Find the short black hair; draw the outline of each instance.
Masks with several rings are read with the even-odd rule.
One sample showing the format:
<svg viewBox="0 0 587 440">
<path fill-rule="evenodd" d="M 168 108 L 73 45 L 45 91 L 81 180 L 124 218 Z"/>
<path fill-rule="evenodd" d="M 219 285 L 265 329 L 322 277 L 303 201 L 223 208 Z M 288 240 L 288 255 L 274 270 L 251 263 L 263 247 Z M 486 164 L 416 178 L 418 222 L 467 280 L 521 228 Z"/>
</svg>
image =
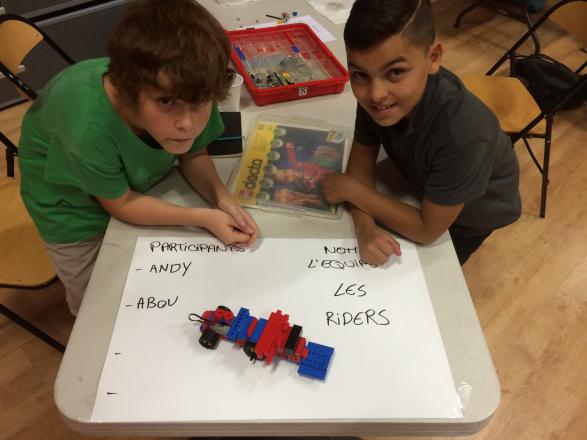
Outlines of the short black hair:
<svg viewBox="0 0 587 440">
<path fill-rule="evenodd" d="M 435 37 L 434 19 L 430 0 L 356 0 L 352 8 L 344 30 L 344 39 L 347 49 L 356 50 L 363 50 L 376 46 L 391 36 L 401 34 L 414 45 L 426 50 L 434 43 Z"/>
</svg>

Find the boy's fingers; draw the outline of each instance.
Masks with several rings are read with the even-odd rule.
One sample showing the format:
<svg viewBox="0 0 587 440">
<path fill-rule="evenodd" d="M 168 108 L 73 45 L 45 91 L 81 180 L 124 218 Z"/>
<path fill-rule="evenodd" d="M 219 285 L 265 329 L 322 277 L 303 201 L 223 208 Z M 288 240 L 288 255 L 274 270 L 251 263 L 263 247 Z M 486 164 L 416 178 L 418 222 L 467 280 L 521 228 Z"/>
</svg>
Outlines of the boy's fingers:
<svg viewBox="0 0 587 440">
<path fill-rule="evenodd" d="M 252 235 L 256 233 L 255 229 L 247 222 L 243 220 L 243 224 L 242 225 L 243 231 L 249 234 L 250 235 Z"/>
<path fill-rule="evenodd" d="M 374 263 L 378 266 L 385 264 L 387 262 L 388 256 L 383 252 L 379 250 L 378 250 L 373 253 L 373 257 Z"/>
<path fill-rule="evenodd" d="M 254 235 L 247 235 L 247 239 L 243 241 L 238 242 L 234 242 L 233 244 L 238 245 L 240 245 L 244 247 L 248 247 L 252 246 L 255 242 L 257 237 Z"/>
<path fill-rule="evenodd" d="M 247 224 L 250 228 L 251 229 L 251 233 L 255 235 L 256 237 L 259 233 L 259 229 L 258 226 L 251 215 L 247 212 L 245 211 L 244 213 Z"/>
<path fill-rule="evenodd" d="M 241 231 L 238 229 L 233 229 L 232 232 L 232 236 L 228 241 L 231 243 L 247 243 L 250 239 L 251 235 Z"/>
<path fill-rule="evenodd" d="M 365 256 L 364 260 L 372 264 L 379 265 L 383 264 L 387 260 L 387 256 L 384 250 L 374 243 L 366 249 Z"/>
<path fill-rule="evenodd" d="M 246 233 L 251 234 L 253 233 L 250 226 L 246 220 L 243 214 L 237 209 L 230 213 L 230 214 L 234 221 L 237 228 Z"/>
<path fill-rule="evenodd" d="M 236 222 L 237 226 L 243 231 L 250 235 L 256 233 L 256 229 L 257 228 L 253 227 L 254 222 L 248 213 L 247 213 L 239 207 L 235 207 L 231 214 Z"/>
<path fill-rule="evenodd" d="M 400 256 L 401 254 L 401 247 L 399 242 L 391 237 L 390 238 L 390 243 L 394 254 Z"/>
</svg>

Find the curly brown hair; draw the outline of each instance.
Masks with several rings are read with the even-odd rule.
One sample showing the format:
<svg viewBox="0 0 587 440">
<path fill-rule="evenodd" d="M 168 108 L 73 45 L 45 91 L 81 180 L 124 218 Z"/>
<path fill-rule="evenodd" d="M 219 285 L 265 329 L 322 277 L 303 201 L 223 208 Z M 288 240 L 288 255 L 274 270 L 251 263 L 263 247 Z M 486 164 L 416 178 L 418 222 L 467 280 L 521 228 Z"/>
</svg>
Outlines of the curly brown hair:
<svg viewBox="0 0 587 440">
<path fill-rule="evenodd" d="M 108 40 L 108 50 L 110 61 L 108 73 L 112 83 L 119 93 L 126 101 L 135 104 L 140 89 L 146 87 L 156 88 L 166 93 L 171 97 L 192 103 L 200 103 L 211 99 L 219 101 L 225 99 L 235 72 L 228 68 L 231 48 L 225 32 L 219 22 L 204 8 L 191 0 L 135 0 L 127 9 Z M 165 76 L 165 84 L 161 84 L 161 75 Z"/>
</svg>

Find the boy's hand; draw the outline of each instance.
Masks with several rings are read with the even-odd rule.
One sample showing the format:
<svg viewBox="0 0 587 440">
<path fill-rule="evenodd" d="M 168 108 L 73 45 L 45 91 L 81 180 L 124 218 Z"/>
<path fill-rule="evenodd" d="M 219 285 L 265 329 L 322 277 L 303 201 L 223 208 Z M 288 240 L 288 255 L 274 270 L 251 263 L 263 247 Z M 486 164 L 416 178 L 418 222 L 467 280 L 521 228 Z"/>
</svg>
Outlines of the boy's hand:
<svg viewBox="0 0 587 440">
<path fill-rule="evenodd" d="M 231 197 L 222 198 L 218 203 L 218 209 L 229 215 L 234 220 L 234 226 L 244 233 L 248 235 L 247 239 L 237 243 L 247 246 L 252 246 L 258 237 L 259 231 L 258 227 L 251 215 L 240 206 L 236 200 Z"/>
<path fill-rule="evenodd" d="M 337 173 L 330 173 L 325 176 L 322 185 L 324 196 L 328 203 L 335 204 L 347 201 L 351 201 L 351 193 L 352 187 L 358 183 L 358 181 L 347 174 L 335 172 Z"/>
<path fill-rule="evenodd" d="M 401 254 L 400 244 L 390 235 L 377 226 L 373 225 L 372 226 L 361 228 L 361 230 L 356 230 L 361 259 L 368 263 L 380 266 L 385 264 L 388 260 L 390 256 L 394 254 L 400 256 Z"/>
<path fill-rule="evenodd" d="M 208 209 L 206 215 L 206 219 L 203 225 L 205 227 L 224 243 L 234 245 L 248 245 L 251 240 L 252 235 L 242 231 L 232 216 L 218 209 Z"/>
</svg>

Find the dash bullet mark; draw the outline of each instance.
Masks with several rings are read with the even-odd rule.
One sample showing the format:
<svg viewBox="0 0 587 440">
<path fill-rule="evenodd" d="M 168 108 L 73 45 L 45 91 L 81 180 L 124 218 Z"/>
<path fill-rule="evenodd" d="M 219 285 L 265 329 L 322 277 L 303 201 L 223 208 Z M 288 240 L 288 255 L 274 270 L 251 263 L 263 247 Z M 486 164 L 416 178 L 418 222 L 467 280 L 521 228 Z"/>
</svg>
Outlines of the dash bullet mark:
<svg viewBox="0 0 587 440">
<path fill-rule="evenodd" d="M 123 354 L 120 352 L 116 352 L 113 354 L 118 355 Z"/>
<path fill-rule="evenodd" d="M 107 392 L 107 395 L 116 395 L 119 393 L 113 392 Z"/>
</svg>

